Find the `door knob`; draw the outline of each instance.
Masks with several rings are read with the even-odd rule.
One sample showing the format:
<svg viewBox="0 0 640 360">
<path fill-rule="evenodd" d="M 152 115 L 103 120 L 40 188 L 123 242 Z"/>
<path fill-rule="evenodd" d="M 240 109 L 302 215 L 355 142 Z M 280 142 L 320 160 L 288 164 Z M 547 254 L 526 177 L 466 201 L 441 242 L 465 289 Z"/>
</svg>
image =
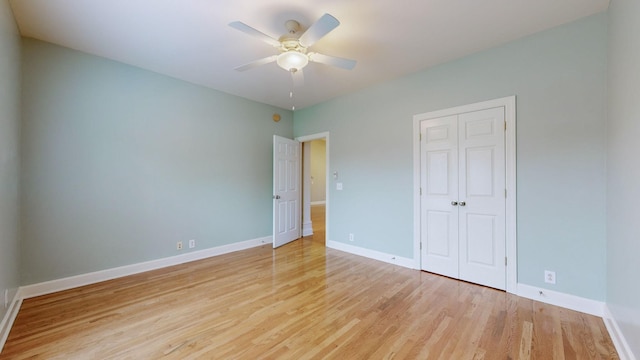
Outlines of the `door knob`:
<svg viewBox="0 0 640 360">
<path fill-rule="evenodd" d="M 276 199 L 276 200 L 282 198 L 278 195 L 274 195 L 273 198 Z"/>
<path fill-rule="evenodd" d="M 458 202 L 456 201 L 451 201 L 451 205 L 456 206 L 458 205 Z"/>
<path fill-rule="evenodd" d="M 460 206 L 465 206 L 466 204 L 466 202 L 462 201 L 460 202 L 459 203 Z"/>
</svg>

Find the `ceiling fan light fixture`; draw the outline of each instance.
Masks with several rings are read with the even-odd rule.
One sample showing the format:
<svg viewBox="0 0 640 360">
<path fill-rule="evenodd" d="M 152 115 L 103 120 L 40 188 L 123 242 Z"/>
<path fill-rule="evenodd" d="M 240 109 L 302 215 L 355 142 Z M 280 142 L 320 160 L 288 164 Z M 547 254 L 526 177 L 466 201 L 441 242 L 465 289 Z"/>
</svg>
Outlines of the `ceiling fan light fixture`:
<svg viewBox="0 0 640 360">
<path fill-rule="evenodd" d="M 289 50 L 282 53 L 277 57 L 277 64 L 282 68 L 290 72 L 294 72 L 303 68 L 308 64 L 309 60 L 307 55 L 298 51 L 293 50 Z"/>
</svg>

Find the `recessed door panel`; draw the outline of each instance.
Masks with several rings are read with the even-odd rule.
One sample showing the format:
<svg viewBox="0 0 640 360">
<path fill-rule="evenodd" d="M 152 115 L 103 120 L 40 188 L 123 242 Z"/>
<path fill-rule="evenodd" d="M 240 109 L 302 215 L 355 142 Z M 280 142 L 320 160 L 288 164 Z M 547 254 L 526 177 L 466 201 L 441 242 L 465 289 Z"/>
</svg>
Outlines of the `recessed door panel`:
<svg viewBox="0 0 640 360">
<path fill-rule="evenodd" d="M 277 191 L 281 192 L 285 192 L 287 188 L 286 184 L 287 178 L 286 160 L 282 158 L 277 160 L 278 163 L 277 168 L 278 173 L 277 180 Z"/>
<path fill-rule="evenodd" d="M 442 195 L 446 196 L 450 193 L 449 188 L 449 169 L 450 163 L 453 163 L 450 155 L 452 151 L 435 151 L 427 153 L 427 175 L 426 192 L 430 195 Z"/>
<path fill-rule="evenodd" d="M 299 201 L 295 200 L 291 200 L 287 202 L 287 214 L 288 218 L 286 231 L 294 231 L 296 230 L 298 225 L 298 221 L 296 221 L 296 217 L 298 216 L 297 206 Z"/>
<path fill-rule="evenodd" d="M 451 212 L 428 211 L 427 216 L 427 232 L 426 253 L 430 256 L 450 257 L 452 252 L 452 240 L 450 232 L 451 224 Z"/>
<path fill-rule="evenodd" d="M 282 234 L 286 233 L 287 229 L 287 207 L 285 202 L 278 202 L 277 205 L 278 220 L 277 223 L 277 234 Z"/>
<path fill-rule="evenodd" d="M 496 171 L 494 164 L 494 147 L 481 147 L 479 148 L 470 148 L 466 149 L 466 171 L 467 185 L 466 192 L 467 196 L 494 196 L 496 183 L 494 178 Z"/>
<path fill-rule="evenodd" d="M 287 191 L 296 191 L 298 188 L 297 180 L 299 179 L 299 175 L 297 175 L 297 165 L 296 161 L 292 160 L 288 160 L 287 163 L 286 174 L 286 178 L 287 182 L 286 185 Z"/>
<path fill-rule="evenodd" d="M 487 117 L 481 117 L 471 120 L 466 120 L 464 128 L 465 131 L 464 136 L 466 140 L 470 139 L 485 136 L 491 136 L 495 134 L 495 118 L 490 115 Z"/>
<path fill-rule="evenodd" d="M 476 265 L 496 266 L 496 251 L 497 243 L 495 227 L 495 216 L 483 214 L 471 214 L 467 213 L 466 220 L 466 236 L 462 237 L 466 240 L 466 248 L 467 252 L 466 257 L 468 263 Z"/>
<path fill-rule="evenodd" d="M 441 126 L 434 126 L 426 128 L 425 133 L 425 138 L 427 143 L 432 144 L 438 141 L 444 141 L 446 142 L 450 140 L 450 124 L 446 124 Z"/>
</svg>

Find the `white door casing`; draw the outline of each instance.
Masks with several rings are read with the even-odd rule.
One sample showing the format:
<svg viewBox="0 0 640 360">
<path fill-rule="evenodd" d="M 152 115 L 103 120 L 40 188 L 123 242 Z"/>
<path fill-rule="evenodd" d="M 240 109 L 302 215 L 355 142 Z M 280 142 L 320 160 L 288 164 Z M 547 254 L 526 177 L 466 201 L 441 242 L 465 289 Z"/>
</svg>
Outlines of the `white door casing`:
<svg viewBox="0 0 640 360">
<path fill-rule="evenodd" d="M 300 205 L 301 201 L 301 167 L 300 142 L 274 135 L 273 174 L 273 247 L 276 248 L 299 238 L 301 234 L 301 209 Z"/>
<path fill-rule="evenodd" d="M 498 99 L 415 115 L 414 121 L 414 259 L 418 268 L 506 290 L 511 293 L 517 293 L 516 215 L 515 96 Z M 447 171 L 423 176 L 422 171 L 429 168 Z M 450 156 L 457 157 L 457 165 L 452 166 Z M 458 245 L 457 260 L 453 255 Z M 445 197 L 450 197 L 448 209 Z M 457 132 L 457 136 L 453 136 L 448 132 Z M 454 276 L 457 264 L 458 276 Z M 455 179 L 458 185 L 451 185 Z M 457 242 L 450 239 L 457 236 Z M 458 227 L 451 225 L 457 221 Z M 449 251 L 446 257 L 444 249 Z M 458 202 L 455 206 L 450 201 Z"/>
<path fill-rule="evenodd" d="M 330 132 L 322 132 L 315 134 L 300 136 L 295 139 L 301 143 L 307 143 L 314 140 L 324 140 L 326 145 L 325 152 L 325 204 L 325 234 L 330 234 L 330 189 L 331 184 L 330 179 Z M 304 209 L 310 209 L 310 197 L 309 199 L 309 204 L 303 204 Z M 310 186 L 310 179 L 303 179 L 303 181 L 308 181 L 307 186 Z M 328 238 L 324 240 L 326 242 Z"/>
</svg>

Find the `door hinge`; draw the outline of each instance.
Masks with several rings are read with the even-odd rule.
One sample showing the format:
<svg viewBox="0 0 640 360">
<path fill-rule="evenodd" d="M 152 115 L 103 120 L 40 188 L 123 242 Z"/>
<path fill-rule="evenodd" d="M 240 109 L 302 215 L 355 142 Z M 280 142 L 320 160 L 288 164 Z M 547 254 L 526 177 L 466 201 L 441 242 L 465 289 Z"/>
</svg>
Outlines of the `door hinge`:
<svg viewBox="0 0 640 360">
<path fill-rule="evenodd" d="M 420 242 L 420 250 L 422 250 L 422 242 Z"/>
<path fill-rule="evenodd" d="M 419 140 L 422 141 L 422 134 L 420 131 L 419 136 Z"/>
<path fill-rule="evenodd" d="M 505 198 L 507 198 L 507 189 L 505 189 L 504 194 L 505 194 Z"/>
<path fill-rule="evenodd" d="M 505 120 L 504 125 L 504 129 L 506 132 L 507 127 L 507 123 Z"/>
<path fill-rule="evenodd" d="M 422 188 L 421 187 L 419 188 L 420 196 L 422 196 Z"/>
<path fill-rule="evenodd" d="M 507 257 L 505 257 L 505 266 L 507 266 Z"/>
</svg>

